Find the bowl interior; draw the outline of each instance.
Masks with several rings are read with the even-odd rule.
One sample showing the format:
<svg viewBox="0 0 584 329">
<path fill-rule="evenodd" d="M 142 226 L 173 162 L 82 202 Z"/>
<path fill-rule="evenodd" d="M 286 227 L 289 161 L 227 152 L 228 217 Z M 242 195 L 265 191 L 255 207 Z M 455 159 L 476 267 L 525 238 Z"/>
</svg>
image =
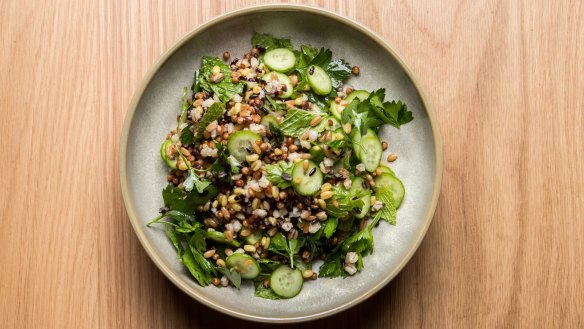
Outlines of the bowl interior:
<svg viewBox="0 0 584 329">
<path fill-rule="evenodd" d="M 321 13 L 302 11 L 295 9 L 274 9 L 267 11 L 246 12 L 212 24 L 191 36 L 164 61 L 138 98 L 135 113 L 128 132 L 126 169 L 128 189 L 126 200 L 131 219 L 139 237 L 157 264 L 181 289 L 221 311 L 255 320 L 287 321 L 306 320 L 341 310 L 369 296 L 392 278 L 417 246 L 431 218 L 427 214 L 433 196 L 436 172 L 436 149 L 429 116 L 417 89 L 396 58 L 367 35 L 343 21 Z M 145 224 L 156 215 L 162 203 L 161 191 L 166 185 L 166 168 L 159 156 L 159 148 L 167 132 L 174 127 L 181 107 L 182 87 L 191 85 L 194 71 L 200 64 L 200 58 L 205 55 L 220 56 L 227 49 L 234 59 L 250 49 L 250 40 L 254 31 L 266 32 L 283 37 L 290 37 L 295 47 L 305 43 L 331 49 L 335 58 L 342 58 L 361 68 L 361 75 L 351 78 L 349 84 L 357 89 L 386 89 L 386 99 L 402 99 L 414 114 L 415 120 L 400 129 L 388 128 L 382 130 L 382 139 L 389 141 L 389 148 L 384 155 L 384 161 L 389 151 L 399 153 L 399 159 L 391 165 L 405 185 L 407 194 L 398 212 L 397 227 L 383 222 L 374 230 L 375 253 L 365 258 L 363 272 L 348 279 L 321 279 L 306 282 L 301 294 L 293 299 L 274 301 L 254 297 L 253 286 L 246 283 L 240 290 L 198 286 L 183 267 L 162 228 L 146 228 Z"/>
</svg>

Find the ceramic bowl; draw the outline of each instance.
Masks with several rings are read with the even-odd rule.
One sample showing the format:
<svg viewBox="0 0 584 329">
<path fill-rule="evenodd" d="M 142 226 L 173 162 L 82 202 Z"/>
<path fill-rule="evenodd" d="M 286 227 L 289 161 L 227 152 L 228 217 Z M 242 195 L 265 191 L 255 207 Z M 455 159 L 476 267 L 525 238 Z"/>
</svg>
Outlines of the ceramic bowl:
<svg viewBox="0 0 584 329">
<path fill-rule="evenodd" d="M 437 123 L 428 101 L 412 73 L 393 49 L 369 29 L 351 20 L 324 10 L 299 5 L 269 5 L 243 9 L 222 15 L 198 27 L 181 39 L 160 58 L 141 83 L 131 103 L 122 133 L 120 149 L 120 173 L 123 196 L 131 223 L 142 245 L 159 269 L 184 292 L 214 309 L 230 315 L 251 320 L 276 323 L 306 321 L 334 314 L 357 304 L 374 294 L 394 278 L 412 256 L 422 240 L 434 214 L 440 190 L 442 171 L 442 151 Z M 176 124 L 176 117 L 180 110 L 183 86 L 191 86 L 194 71 L 200 64 L 201 57 L 205 55 L 220 56 L 226 49 L 235 56 L 251 49 L 250 39 L 254 31 L 265 32 L 281 37 L 289 37 L 296 47 L 305 43 L 331 49 L 335 58 L 342 58 L 361 68 L 361 75 L 351 78 L 348 84 L 359 89 L 386 89 L 386 99 L 401 99 L 414 114 L 415 120 L 399 129 L 388 127 L 381 130 L 381 137 L 390 145 L 383 158 L 391 151 L 400 155 L 391 166 L 404 183 L 407 194 L 397 215 L 397 226 L 392 226 L 383 222 L 374 230 L 375 252 L 364 260 L 364 270 L 353 277 L 307 281 L 301 293 L 293 299 L 275 301 L 255 297 L 251 282 L 240 289 L 219 289 L 213 286 L 200 287 L 190 276 L 178 259 L 174 249 L 162 228 L 148 228 L 144 225 L 156 215 L 163 203 L 161 193 L 166 184 L 167 169 L 159 157 L 159 148 L 166 135 Z"/>
</svg>

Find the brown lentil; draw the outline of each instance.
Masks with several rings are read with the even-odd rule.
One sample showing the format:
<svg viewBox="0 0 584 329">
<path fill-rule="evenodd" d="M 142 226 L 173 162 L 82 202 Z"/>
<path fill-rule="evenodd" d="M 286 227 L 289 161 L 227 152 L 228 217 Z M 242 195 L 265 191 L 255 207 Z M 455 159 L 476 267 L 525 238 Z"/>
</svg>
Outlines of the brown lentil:
<svg viewBox="0 0 584 329">
<path fill-rule="evenodd" d="M 358 75 L 360 74 L 360 70 L 359 66 L 353 66 L 352 70 L 351 70 L 353 74 L 354 75 Z"/>
</svg>

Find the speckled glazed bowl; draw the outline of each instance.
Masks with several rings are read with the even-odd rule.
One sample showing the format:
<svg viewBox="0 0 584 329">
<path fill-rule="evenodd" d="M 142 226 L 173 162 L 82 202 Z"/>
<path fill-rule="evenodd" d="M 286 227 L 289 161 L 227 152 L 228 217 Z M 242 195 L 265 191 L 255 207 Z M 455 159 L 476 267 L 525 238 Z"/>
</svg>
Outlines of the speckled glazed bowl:
<svg viewBox="0 0 584 329">
<path fill-rule="evenodd" d="M 380 37 L 359 24 L 330 12 L 314 8 L 294 5 L 268 5 L 244 9 L 220 16 L 194 29 L 167 51 L 148 73 L 136 92 L 130 106 L 122 133 L 120 149 L 120 173 L 123 196 L 130 220 L 141 243 L 154 262 L 167 277 L 182 290 L 197 300 L 215 309 L 230 315 L 250 320 L 278 323 L 306 321 L 334 314 L 357 304 L 374 294 L 392 280 L 410 259 L 422 240 L 434 214 L 440 190 L 442 171 L 442 149 L 436 120 L 428 102 L 411 72 L 397 55 Z M 374 230 L 375 252 L 364 259 L 365 270 L 353 277 L 307 281 L 299 295 L 289 300 L 269 300 L 255 297 L 252 283 L 244 284 L 240 290 L 198 286 L 180 262 L 172 245 L 161 228 L 148 228 L 144 225 L 154 217 L 162 203 L 161 190 L 165 187 L 167 170 L 159 155 L 159 147 L 166 134 L 176 123 L 176 116 L 181 106 L 182 87 L 191 85 L 194 71 L 199 65 L 202 55 L 220 56 L 226 49 L 236 56 L 250 49 L 250 40 L 254 31 L 271 33 L 280 37 L 290 37 L 296 47 L 304 43 L 332 49 L 335 58 L 342 58 L 361 68 L 361 74 L 351 79 L 348 84 L 360 89 L 377 89 L 383 87 L 387 90 L 387 99 L 402 99 L 416 118 L 400 130 L 387 127 L 381 131 L 382 139 L 389 141 L 389 150 L 399 153 L 399 159 L 391 165 L 405 185 L 407 194 L 398 213 L 396 227 L 383 222 Z"/>
</svg>

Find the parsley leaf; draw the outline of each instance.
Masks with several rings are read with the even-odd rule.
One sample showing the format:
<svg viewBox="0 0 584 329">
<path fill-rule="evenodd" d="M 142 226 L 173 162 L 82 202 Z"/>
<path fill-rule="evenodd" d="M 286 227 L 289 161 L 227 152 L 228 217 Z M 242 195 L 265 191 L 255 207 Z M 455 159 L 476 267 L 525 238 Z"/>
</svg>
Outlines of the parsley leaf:
<svg viewBox="0 0 584 329">
<path fill-rule="evenodd" d="M 255 288 L 255 296 L 258 297 L 273 300 L 278 300 L 282 298 L 276 294 L 271 288 L 267 288 L 263 286 L 263 279 L 268 278 L 264 276 L 263 277 L 259 277 L 256 281 Z"/>
<path fill-rule="evenodd" d="M 267 50 L 279 48 L 286 48 L 292 50 L 293 47 L 289 39 L 280 38 L 276 38 L 269 34 L 265 34 L 254 32 L 251 42 L 253 47 L 259 46 L 264 48 Z"/>
<path fill-rule="evenodd" d="M 319 270 L 319 277 L 330 277 L 328 278 L 343 276 L 347 276 L 343 269 L 342 256 L 341 252 L 335 252 L 327 257 L 324 262 L 321 266 Z"/>
<path fill-rule="evenodd" d="M 333 218 L 328 218 L 326 222 L 325 221 L 324 231 L 325 237 L 328 239 L 333 235 L 336 230 L 338 223 L 338 218 L 332 217 Z"/>
<path fill-rule="evenodd" d="M 190 125 L 182 129 L 180 135 L 180 140 L 182 145 L 185 146 L 191 145 L 195 140 L 193 131 L 191 130 L 192 126 Z"/>
<path fill-rule="evenodd" d="M 243 82 L 239 82 L 234 84 L 230 78 L 231 72 L 231 68 L 217 57 L 203 56 L 202 61 L 202 66 L 200 71 L 197 75 L 197 80 L 194 89 L 199 88 L 208 92 L 212 92 L 216 94 L 222 102 L 230 101 L 235 95 L 243 92 Z M 218 66 L 220 68 L 220 72 L 226 76 L 220 83 L 214 83 L 210 81 L 212 70 L 214 66 Z"/>
<path fill-rule="evenodd" d="M 363 202 L 361 199 L 365 194 L 366 192 L 362 190 L 354 190 L 356 191 L 347 190 L 341 187 L 334 186 L 330 189 L 333 195 L 327 202 L 327 206 L 326 210 L 329 217 L 344 218 L 348 216 L 351 211 L 356 208 L 359 209 L 363 206 Z M 333 203 L 336 199 L 338 206 L 337 208 Z"/>
<path fill-rule="evenodd" d="M 323 68 L 331 78 L 333 86 L 335 89 L 341 86 L 341 82 L 347 81 L 350 76 L 351 72 L 351 65 L 342 59 L 331 61 Z"/>
<path fill-rule="evenodd" d="M 207 109 L 198 125 L 195 135 L 195 140 L 199 140 L 204 137 L 204 133 L 207 126 L 212 122 L 219 119 L 223 116 L 225 108 L 225 103 L 214 103 Z"/>
<path fill-rule="evenodd" d="M 185 188 L 185 190 L 189 192 L 193 190 L 195 187 L 198 193 L 203 193 L 206 188 L 212 183 L 208 181 L 202 181 L 195 171 L 191 168 L 189 172 L 189 176 L 185 180 L 183 184 Z"/>
<path fill-rule="evenodd" d="M 275 164 L 266 164 L 265 168 L 267 175 L 267 179 L 275 185 L 280 188 L 287 188 L 292 185 L 290 180 L 286 180 L 283 178 L 283 174 L 288 174 L 291 178 L 291 173 L 293 164 L 285 161 L 281 161 Z"/>
<path fill-rule="evenodd" d="M 202 205 L 217 195 L 219 191 L 217 187 L 213 185 L 208 186 L 203 193 L 198 193 L 195 191 L 188 192 L 183 189 L 173 186 L 169 184 L 162 192 L 164 203 L 167 206 L 172 210 L 177 210 L 186 213 L 194 213 L 198 205 Z"/>
<path fill-rule="evenodd" d="M 328 115 L 321 113 L 311 112 L 303 110 L 297 109 L 290 109 L 282 122 L 279 127 L 280 131 L 285 135 L 294 137 L 298 137 L 302 135 L 306 130 L 310 129 L 317 132 L 321 132 L 325 130 L 327 126 Z M 321 122 L 318 126 L 314 127 L 310 127 L 310 123 L 316 116 L 321 116 L 322 118 Z"/>
</svg>

